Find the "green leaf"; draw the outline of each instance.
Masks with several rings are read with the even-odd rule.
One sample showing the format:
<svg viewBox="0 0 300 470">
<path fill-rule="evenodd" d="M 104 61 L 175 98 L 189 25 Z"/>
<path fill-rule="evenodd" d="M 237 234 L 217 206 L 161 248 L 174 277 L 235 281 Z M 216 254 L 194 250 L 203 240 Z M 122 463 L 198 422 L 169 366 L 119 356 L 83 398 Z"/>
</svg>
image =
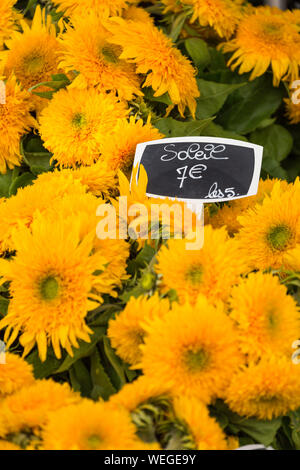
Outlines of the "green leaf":
<svg viewBox="0 0 300 470">
<path fill-rule="evenodd" d="M 211 56 L 208 49 L 207 43 L 203 40 L 199 38 L 190 38 L 185 40 L 185 47 L 187 51 L 193 62 L 198 68 L 203 69 L 209 64 L 211 60 Z"/>
<path fill-rule="evenodd" d="M 263 158 L 262 167 L 263 171 L 264 171 L 266 176 L 276 177 L 277 178 L 285 179 L 287 178 L 287 174 L 285 170 L 281 167 L 279 162 L 277 160 L 269 158 Z"/>
<path fill-rule="evenodd" d="M 51 170 L 50 160 L 53 155 L 44 148 L 43 143 L 40 137 L 34 136 L 30 134 L 26 136 L 21 142 L 20 149 L 24 160 L 29 167 L 33 174 L 37 175 L 44 172 Z"/>
<path fill-rule="evenodd" d="M 8 171 L 4 174 L 0 174 L 0 197 L 9 197 L 9 189 L 12 183 L 13 177 L 13 170 L 6 170 Z"/>
<path fill-rule="evenodd" d="M 208 124 L 212 122 L 213 118 L 201 120 L 185 121 L 187 122 L 178 121 L 170 117 L 166 118 L 159 119 L 154 125 L 167 137 L 195 136 L 201 135 L 201 132 L 206 128 Z"/>
<path fill-rule="evenodd" d="M 96 344 L 99 340 L 105 333 L 106 329 L 105 327 L 97 327 L 93 329 L 94 333 L 91 337 L 91 342 L 89 343 L 82 341 L 79 342 L 79 348 L 73 348 L 74 355 L 72 357 L 68 355 L 61 365 L 55 372 L 56 374 L 64 372 L 70 369 L 72 365 L 80 359 L 86 357 L 90 356 Z"/>
<path fill-rule="evenodd" d="M 56 358 L 52 350 L 48 350 L 47 357 L 46 361 L 41 362 L 37 349 L 35 349 L 26 359 L 27 362 L 33 366 L 34 371 L 34 375 L 36 379 L 43 379 L 48 377 L 54 373 L 59 367 L 63 360 Z"/>
<path fill-rule="evenodd" d="M 282 99 L 285 94 L 284 87 L 274 88 L 272 84 L 272 79 L 267 74 L 249 83 L 232 93 L 228 99 L 226 105 L 218 117 L 218 123 L 222 125 L 225 129 L 231 130 L 238 133 L 246 134 L 255 130 L 261 122 L 270 117 L 282 103 Z"/>
<path fill-rule="evenodd" d="M 245 433 L 251 437 L 257 442 L 263 444 L 264 446 L 268 446 L 272 443 L 279 428 L 280 428 L 282 419 L 278 418 L 271 420 L 266 421 L 253 418 L 244 419 L 240 417 L 236 419 L 235 424 L 239 429 L 239 430 Z"/>
<path fill-rule="evenodd" d="M 7 313 L 9 304 L 9 300 L 1 296 L 0 297 L 0 318 L 5 316 Z"/>
<path fill-rule="evenodd" d="M 106 401 L 112 394 L 116 393 L 116 390 L 112 384 L 101 362 L 99 353 L 96 348 L 91 358 L 91 377 L 93 385 L 94 386 L 92 392 L 91 397 L 95 400 L 101 397 Z"/>
<path fill-rule="evenodd" d="M 155 249 L 146 243 L 143 248 L 142 248 L 138 254 L 135 259 L 131 260 L 128 261 L 128 272 L 133 275 L 135 273 L 149 264 L 155 254 Z"/>
<path fill-rule="evenodd" d="M 271 125 L 262 129 L 258 129 L 250 134 L 250 141 L 256 144 L 260 145 L 264 147 L 264 158 L 275 160 L 279 162 L 283 160 L 288 156 L 292 149 L 293 145 L 293 139 L 291 134 L 283 126 L 276 124 Z"/>
<path fill-rule="evenodd" d="M 90 374 L 87 368 L 84 364 L 82 360 L 78 360 L 72 367 L 69 372 L 73 389 L 80 392 L 83 397 L 89 397 L 91 393 L 93 385 L 91 379 Z"/>
<path fill-rule="evenodd" d="M 187 13 L 185 12 L 183 12 L 175 17 L 171 24 L 172 25 L 170 34 L 169 35 L 173 42 L 175 42 L 179 36 L 183 26 L 187 17 Z"/>
<path fill-rule="evenodd" d="M 115 353 L 111 346 L 109 339 L 105 336 L 104 335 L 103 340 L 104 352 L 107 358 L 114 370 L 118 378 L 118 383 L 119 381 L 118 388 L 120 389 L 126 382 L 126 377 L 125 375 L 123 362 L 121 360 Z"/>
<path fill-rule="evenodd" d="M 246 83 L 231 84 L 227 84 L 217 83 L 212 81 L 208 81 L 203 79 L 198 79 L 197 82 L 200 93 L 200 98 L 197 99 L 197 104 L 196 115 L 197 119 L 204 119 L 210 117 L 214 115 L 221 109 L 225 102 L 228 96 L 236 90 L 246 85 Z"/>
<path fill-rule="evenodd" d="M 215 137 L 219 137 L 230 138 L 236 140 L 248 141 L 247 140 L 247 138 L 243 136 L 230 131 L 224 130 L 221 126 L 216 124 L 212 122 L 203 130 L 203 135 L 208 136 Z"/>
<path fill-rule="evenodd" d="M 29 185 L 31 185 L 35 177 L 32 173 L 26 172 L 16 178 L 12 183 L 9 189 L 9 196 L 15 195 L 17 192 L 19 188 L 23 188 Z"/>
</svg>

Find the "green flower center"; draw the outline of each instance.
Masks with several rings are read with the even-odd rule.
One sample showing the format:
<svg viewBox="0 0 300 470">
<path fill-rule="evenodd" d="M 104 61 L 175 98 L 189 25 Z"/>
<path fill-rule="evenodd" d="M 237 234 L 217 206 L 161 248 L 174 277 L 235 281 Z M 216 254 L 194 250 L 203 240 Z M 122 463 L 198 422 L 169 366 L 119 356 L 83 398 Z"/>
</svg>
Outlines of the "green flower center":
<svg viewBox="0 0 300 470">
<path fill-rule="evenodd" d="M 53 300 L 58 297 L 59 289 L 59 284 L 55 277 L 49 276 L 42 281 L 40 285 L 40 292 L 42 296 L 43 299 L 49 301 Z"/>
<path fill-rule="evenodd" d="M 197 350 L 188 350 L 185 354 L 184 361 L 185 363 L 188 367 L 191 372 L 196 372 L 205 369 L 208 364 L 209 360 L 209 354 L 203 349 L 201 348 Z"/>
<path fill-rule="evenodd" d="M 268 320 L 268 324 L 271 330 L 273 330 L 277 328 L 278 322 L 278 318 L 276 314 L 275 310 L 272 309 L 268 314 L 267 319 Z"/>
<path fill-rule="evenodd" d="M 110 63 L 117 63 L 119 59 L 113 48 L 108 45 L 106 45 L 101 48 L 101 53 L 105 60 Z"/>
<path fill-rule="evenodd" d="M 101 443 L 102 439 L 97 435 L 92 435 L 87 438 L 88 447 L 93 449 L 97 449 Z"/>
<path fill-rule="evenodd" d="M 85 126 L 86 126 L 87 122 L 87 120 L 84 114 L 82 113 L 75 113 L 72 119 L 72 125 L 77 128 L 80 129 Z"/>
<path fill-rule="evenodd" d="M 287 246 L 292 234 L 291 235 L 291 230 L 285 225 L 279 225 L 274 227 L 269 231 L 267 235 L 267 239 L 272 248 L 272 249 L 280 251 L 284 250 Z"/>
<path fill-rule="evenodd" d="M 274 22 L 275 23 L 267 23 L 263 25 L 263 29 L 266 34 L 271 35 L 281 35 L 282 25 Z"/>
<path fill-rule="evenodd" d="M 194 266 L 187 271 L 186 276 L 185 276 L 187 280 L 191 282 L 191 284 L 195 285 L 199 285 L 202 281 L 203 275 L 203 271 L 202 266 L 198 265 L 199 266 Z"/>
<path fill-rule="evenodd" d="M 40 54 L 36 53 L 32 53 L 24 57 L 24 64 L 25 68 L 29 74 L 34 74 L 39 72 L 43 69 L 44 65 L 44 59 Z"/>
</svg>

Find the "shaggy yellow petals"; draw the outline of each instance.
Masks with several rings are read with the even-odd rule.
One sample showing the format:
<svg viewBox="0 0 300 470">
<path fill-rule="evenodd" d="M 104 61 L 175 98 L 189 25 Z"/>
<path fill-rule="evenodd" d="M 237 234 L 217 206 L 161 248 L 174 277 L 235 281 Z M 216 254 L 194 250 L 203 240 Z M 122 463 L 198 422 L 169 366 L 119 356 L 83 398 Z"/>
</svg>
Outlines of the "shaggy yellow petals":
<svg viewBox="0 0 300 470">
<path fill-rule="evenodd" d="M 5 434 L 2 433 L 1 438 L 13 433 L 17 433 L 23 430 L 30 429 L 34 432 L 38 432 L 41 427 L 47 422 L 50 412 L 57 412 L 60 408 L 70 406 L 81 401 L 80 395 L 72 391 L 67 383 L 60 384 L 51 380 L 40 380 L 29 386 L 25 387 L 14 394 L 8 397 L 2 402 L 1 413 L 1 418 L 4 424 Z"/>
<path fill-rule="evenodd" d="M 116 173 L 107 162 L 103 162 L 100 158 L 96 163 L 89 166 L 83 166 L 73 169 L 68 169 L 56 170 L 52 173 L 46 172 L 40 175 L 37 181 L 44 184 L 48 181 L 52 184 L 56 181 L 58 186 L 64 178 L 68 179 L 69 178 L 74 181 L 79 181 L 86 189 L 89 192 L 96 196 L 104 195 L 108 197 L 110 190 L 114 190 L 117 184 Z"/>
<path fill-rule="evenodd" d="M 8 38 L 12 32 L 14 27 L 14 16 L 13 7 L 15 3 L 15 0 L 2 0 L 0 6 L 0 48 L 2 48 L 2 44 L 4 40 Z"/>
<path fill-rule="evenodd" d="M 149 22 L 142 22 L 126 21 L 120 18 L 115 18 L 107 22 L 107 26 L 114 36 L 108 41 L 124 48 L 120 58 L 136 64 L 137 72 L 143 74 L 148 74 L 143 86 L 151 86 L 155 92 L 154 96 L 159 96 L 168 93 L 173 105 L 177 105 L 180 113 L 183 117 L 186 106 L 190 109 L 191 113 L 194 117 L 196 109 L 196 98 L 200 95 L 195 78 L 195 71 L 189 60 L 181 54 L 179 50 L 175 48 L 172 42 L 164 33 Z"/>
<path fill-rule="evenodd" d="M 300 59 L 299 48 L 300 44 L 299 27 L 289 21 L 287 16 L 280 14 L 281 12 L 274 8 L 265 7 L 263 8 L 258 8 L 251 14 L 242 19 L 238 26 L 236 37 L 221 46 L 224 52 L 234 52 L 228 63 L 233 69 L 239 68 L 239 74 L 251 72 L 250 81 L 262 75 L 271 67 L 273 74 L 273 82 L 274 86 L 278 86 L 281 79 L 297 80 L 299 74 L 298 70 L 300 63 Z"/>
<path fill-rule="evenodd" d="M 85 400 L 80 404 L 61 409 L 51 415 L 48 422 L 44 427 L 43 434 L 43 448 L 46 450 L 123 450 L 134 449 L 136 444 L 137 439 L 135 433 L 135 427 L 131 421 L 129 413 L 124 409 L 116 409 L 105 403 L 95 403 L 91 401 Z"/>
<path fill-rule="evenodd" d="M 292 249 L 287 251 L 285 255 L 284 256 L 284 264 L 288 270 L 299 272 L 300 272 L 300 244 L 298 244 Z"/>
<path fill-rule="evenodd" d="M 210 211 L 208 207 L 207 215 L 207 219 L 206 223 L 210 223 L 215 228 L 219 228 L 223 226 L 226 226 L 228 232 L 231 236 L 240 230 L 241 226 L 238 220 L 238 216 L 242 215 L 244 211 L 258 204 L 262 204 L 263 201 L 266 195 L 270 195 L 271 192 L 275 183 L 280 184 L 282 192 L 283 191 L 288 188 L 288 183 L 284 180 L 279 180 L 275 178 L 273 179 L 260 180 L 257 194 L 254 196 L 233 200 L 222 206 L 222 208 Z"/>
<path fill-rule="evenodd" d="M 144 327 L 148 334 L 145 339 L 145 344 L 141 346 L 143 355 L 141 366 L 146 377 L 150 378 L 154 383 L 163 382 L 171 389 L 174 394 L 184 394 L 196 396 L 203 401 L 209 402 L 223 393 L 225 388 L 229 383 L 235 371 L 241 365 L 241 356 L 238 350 L 237 335 L 233 327 L 233 323 L 225 314 L 221 305 L 214 307 L 210 305 L 204 296 L 200 296 L 196 304 L 192 306 L 188 303 L 183 306 L 175 305 L 170 313 L 161 318 L 157 318 Z"/>
<path fill-rule="evenodd" d="M 5 357 L 5 363 L 0 363 L 0 400 L 4 397 L 13 393 L 24 387 L 31 385 L 34 381 L 33 371 L 32 366 L 22 359 L 17 355 L 6 352 Z"/>
<path fill-rule="evenodd" d="M 120 99 L 130 100 L 136 95 L 142 95 L 140 88 L 140 79 L 135 70 L 135 66 L 121 59 L 120 56 L 122 48 L 110 42 L 111 33 L 104 26 L 102 20 L 93 13 L 87 15 L 74 17 L 72 21 L 73 27 L 69 26 L 66 33 L 62 37 L 62 44 L 64 51 L 64 55 L 60 66 L 66 71 L 76 71 L 81 73 L 75 79 L 70 87 L 79 88 L 94 87 L 103 92 L 110 91 L 117 95 Z"/>
<path fill-rule="evenodd" d="M 291 356 L 291 346 L 294 340 L 299 337 L 300 329 L 300 313 L 296 303 L 292 296 L 288 295 L 286 287 L 281 284 L 278 278 L 270 274 L 265 274 L 259 272 L 249 274 L 248 278 L 240 282 L 239 285 L 234 287 L 230 301 L 230 317 L 236 322 L 240 337 L 240 346 L 242 350 L 247 356 L 249 360 L 254 360 L 271 354 L 274 356 Z"/>
<path fill-rule="evenodd" d="M 11 281 L 10 290 L 12 297 L 9 306 L 7 315 L 0 321 L 0 328 L 6 328 L 4 339 L 10 345 L 15 339 L 18 332 L 22 333 L 20 340 L 26 356 L 37 343 L 40 359 L 44 362 L 47 356 L 47 346 L 52 345 L 56 357 L 61 358 L 61 347 L 67 350 L 69 355 L 73 355 L 72 347 L 78 347 L 77 338 L 89 342 L 91 331 L 84 321 L 88 311 L 92 309 L 90 294 L 98 283 L 97 272 L 103 270 L 106 260 L 99 251 L 93 252 L 95 234 L 93 230 L 83 236 L 81 234 L 80 217 L 64 220 L 62 215 L 57 217 L 55 223 L 47 215 L 35 218 L 30 229 L 22 227 L 13 233 L 13 242 L 17 252 L 16 256 L 10 261 L 2 261 L 0 268 L 1 273 L 5 280 Z M 101 296 L 94 294 L 95 299 L 101 302 Z"/>
<path fill-rule="evenodd" d="M 29 101 L 30 95 L 21 89 L 14 76 L 13 75 L 6 81 L 5 98 L 5 103 L 0 102 L 0 173 L 6 173 L 7 167 L 11 169 L 20 164 L 22 158 L 20 152 L 20 140 L 23 134 L 24 134 L 30 130 L 30 128 L 36 127 L 36 122 L 30 114 L 31 106 Z"/>
<path fill-rule="evenodd" d="M 99 93 L 94 89 L 85 90 L 75 89 L 62 90 L 55 94 L 47 108 L 45 108 L 40 117 L 40 134 L 46 148 L 53 153 L 53 158 L 60 167 L 76 167 L 77 164 L 91 165 L 99 158 L 102 138 L 113 131 L 117 119 L 125 117 L 127 114 L 126 106 L 110 94 L 103 94 Z"/>
<path fill-rule="evenodd" d="M 280 183 L 275 184 L 270 196 L 266 196 L 262 204 L 249 209 L 244 215 L 238 217 L 238 221 L 242 226 L 237 237 L 241 256 L 248 261 L 250 268 L 264 269 L 271 268 L 278 269 L 284 264 L 284 257 L 286 252 L 294 248 L 299 238 L 300 195 L 300 184 L 298 178 L 293 185 L 291 185 L 283 192 Z"/>
<path fill-rule="evenodd" d="M 33 220 L 36 212 L 42 213 L 49 209 L 55 201 L 65 195 L 72 194 L 75 198 L 77 194 L 83 196 L 86 192 L 86 187 L 82 185 L 80 181 L 75 180 L 71 175 L 61 173 L 51 178 L 51 172 L 47 176 L 41 175 L 36 180 L 33 185 L 23 188 L 19 188 L 17 194 L 3 201 L 0 205 L 0 248 L 1 252 L 8 250 L 13 251 L 15 248 L 12 236 L 14 229 L 23 224 L 29 227 Z"/>
<path fill-rule="evenodd" d="M 25 20 L 21 20 L 22 31 L 13 33 L 10 39 L 5 43 L 8 49 L 0 53 L 0 61 L 6 76 L 14 73 L 16 77 L 24 89 L 28 89 L 33 86 L 43 82 L 51 81 L 51 76 L 60 72 L 58 65 L 60 60 L 61 47 L 57 39 L 55 25 L 51 23 L 51 17 L 49 16 L 37 6 L 31 27 L 29 27 Z M 32 94 L 32 101 L 38 112 L 47 104 L 47 100 Z M 38 92 L 47 91 L 46 87 L 39 87 Z"/>
<path fill-rule="evenodd" d="M 297 365 L 293 364 L 290 358 L 272 358 L 266 358 L 257 364 L 253 364 L 243 369 L 235 375 L 229 387 L 226 391 L 226 400 L 232 410 L 238 413 L 242 416 L 255 417 L 269 420 L 285 414 L 300 407 L 300 380 L 299 369 Z"/>
<path fill-rule="evenodd" d="M 166 299 L 160 299 L 157 294 L 149 298 L 143 297 L 136 298 L 132 297 L 127 304 L 125 308 L 115 319 L 110 321 L 108 331 L 108 337 L 110 338 L 112 345 L 116 350 L 118 355 L 125 361 L 130 364 L 135 364 L 141 360 L 141 354 L 140 345 L 143 344 L 146 334 L 144 324 L 148 323 L 157 317 L 161 317 L 169 312 L 169 301 Z"/>
<path fill-rule="evenodd" d="M 111 396 L 108 402 L 113 406 L 126 408 L 130 412 L 134 412 L 141 406 L 145 404 L 150 403 L 161 397 L 165 397 L 169 396 L 169 389 L 167 383 L 164 381 L 156 382 L 152 381 L 152 377 L 147 377 L 142 375 L 138 379 L 131 383 L 126 384 L 122 388 L 118 393 Z"/>
<path fill-rule="evenodd" d="M 242 6 L 243 0 L 182 0 L 182 4 L 190 6 L 192 10 L 192 15 L 191 22 L 195 22 L 197 20 L 202 27 L 209 26 L 215 29 L 219 36 L 228 39 L 233 35 L 239 22 L 243 15 Z"/>
<path fill-rule="evenodd" d="M 195 302 L 199 293 L 206 295 L 211 302 L 215 302 L 218 300 L 227 300 L 232 287 L 238 280 L 240 275 L 244 272 L 246 268 L 245 261 L 240 257 L 237 244 L 235 240 L 229 238 L 225 227 L 218 229 L 213 229 L 210 225 L 204 227 L 204 244 L 202 249 L 196 251 L 190 250 L 186 250 L 186 240 L 169 240 L 168 245 L 162 246 L 158 253 L 157 258 L 156 272 L 162 276 L 161 283 L 161 289 L 165 292 L 171 289 L 175 289 L 177 293 L 180 303 L 184 303 L 187 298 L 191 304 Z"/>
<path fill-rule="evenodd" d="M 198 450 L 228 450 L 228 445 L 226 441 L 226 436 L 214 418 L 210 417 L 207 407 L 198 399 L 195 397 L 190 397 L 182 396 L 174 399 L 174 409 L 176 416 L 187 428 L 187 430 L 195 443 L 195 448 Z"/>
<path fill-rule="evenodd" d="M 16 445 L 11 442 L 3 440 L 0 439 L 0 451 L 12 451 L 21 450 L 21 448 L 20 447 Z"/>
<path fill-rule="evenodd" d="M 86 15 L 87 11 L 92 11 L 100 16 L 107 15 L 117 15 L 122 13 L 122 11 L 127 9 L 129 1 L 125 0 L 53 0 L 53 3 L 59 7 L 59 10 L 65 12 L 66 15 L 71 15 L 75 14 L 80 15 Z"/>
<path fill-rule="evenodd" d="M 102 152 L 102 157 L 116 170 L 122 170 L 125 174 L 129 174 L 133 163 L 136 148 L 137 144 L 154 140 L 162 139 L 165 136 L 159 132 L 158 129 L 152 126 L 150 120 L 150 115 L 145 125 L 142 119 L 136 120 L 136 117 L 130 116 L 129 122 L 125 119 L 117 121 L 113 134 L 104 138 L 101 146 Z"/>
</svg>

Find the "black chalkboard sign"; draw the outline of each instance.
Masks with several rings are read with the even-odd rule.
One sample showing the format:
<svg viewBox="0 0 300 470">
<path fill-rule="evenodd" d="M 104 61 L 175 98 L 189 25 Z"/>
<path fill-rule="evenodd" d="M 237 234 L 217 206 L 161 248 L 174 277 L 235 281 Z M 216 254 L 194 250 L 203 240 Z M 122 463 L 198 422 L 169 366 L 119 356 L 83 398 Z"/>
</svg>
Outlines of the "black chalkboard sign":
<svg viewBox="0 0 300 470">
<path fill-rule="evenodd" d="M 256 194 L 258 185 L 262 159 L 263 148 L 257 145 L 237 140 L 206 137 L 183 137 L 166 139 L 138 144 L 136 151 L 134 166 L 142 164 L 146 170 L 148 178 L 147 195 L 166 197 L 197 201 L 204 203 L 226 201 Z"/>
</svg>

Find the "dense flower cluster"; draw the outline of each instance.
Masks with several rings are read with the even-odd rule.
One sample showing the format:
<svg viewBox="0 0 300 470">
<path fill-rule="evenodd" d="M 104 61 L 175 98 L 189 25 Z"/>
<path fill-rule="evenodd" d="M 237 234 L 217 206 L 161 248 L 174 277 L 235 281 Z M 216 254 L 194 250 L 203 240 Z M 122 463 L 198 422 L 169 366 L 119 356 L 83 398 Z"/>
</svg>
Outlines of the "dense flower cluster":
<svg viewBox="0 0 300 470">
<path fill-rule="evenodd" d="M 164 0 L 157 2 L 90 0 L 58 0 L 30 3 L 25 11 L 18 10 L 13 0 L 4 0 L 0 6 L 0 76 L 5 86 L 5 96 L 0 105 L 0 339 L 7 352 L 0 351 L 0 450 L 234 450 L 244 443 L 261 443 L 279 448 L 299 446 L 300 378 L 297 351 L 300 334 L 300 218 L 299 139 L 300 105 L 293 99 L 294 81 L 299 80 L 300 52 L 300 12 L 253 6 L 242 0 Z M 205 205 L 204 244 L 200 250 L 186 250 L 187 237 L 178 239 L 179 219 L 171 215 L 168 241 L 162 235 L 167 228 L 158 224 L 158 236 L 154 240 L 141 214 L 136 223 L 137 238 L 129 231 L 122 237 L 121 201 L 126 198 L 128 221 L 134 220 L 131 205 L 149 207 L 164 202 L 168 208 L 174 201 L 148 197 L 146 170 L 131 171 L 137 144 L 180 135 L 205 135 L 247 140 L 265 146 L 262 175 L 256 196 Z M 100 237 L 97 229 L 102 206 L 117 209 L 115 237 Z M 266 102 L 253 110 L 253 100 L 262 101 L 266 94 Z M 196 215 L 189 210 L 193 227 Z M 179 209 L 186 205 L 178 200 Z"/>
</svg>

